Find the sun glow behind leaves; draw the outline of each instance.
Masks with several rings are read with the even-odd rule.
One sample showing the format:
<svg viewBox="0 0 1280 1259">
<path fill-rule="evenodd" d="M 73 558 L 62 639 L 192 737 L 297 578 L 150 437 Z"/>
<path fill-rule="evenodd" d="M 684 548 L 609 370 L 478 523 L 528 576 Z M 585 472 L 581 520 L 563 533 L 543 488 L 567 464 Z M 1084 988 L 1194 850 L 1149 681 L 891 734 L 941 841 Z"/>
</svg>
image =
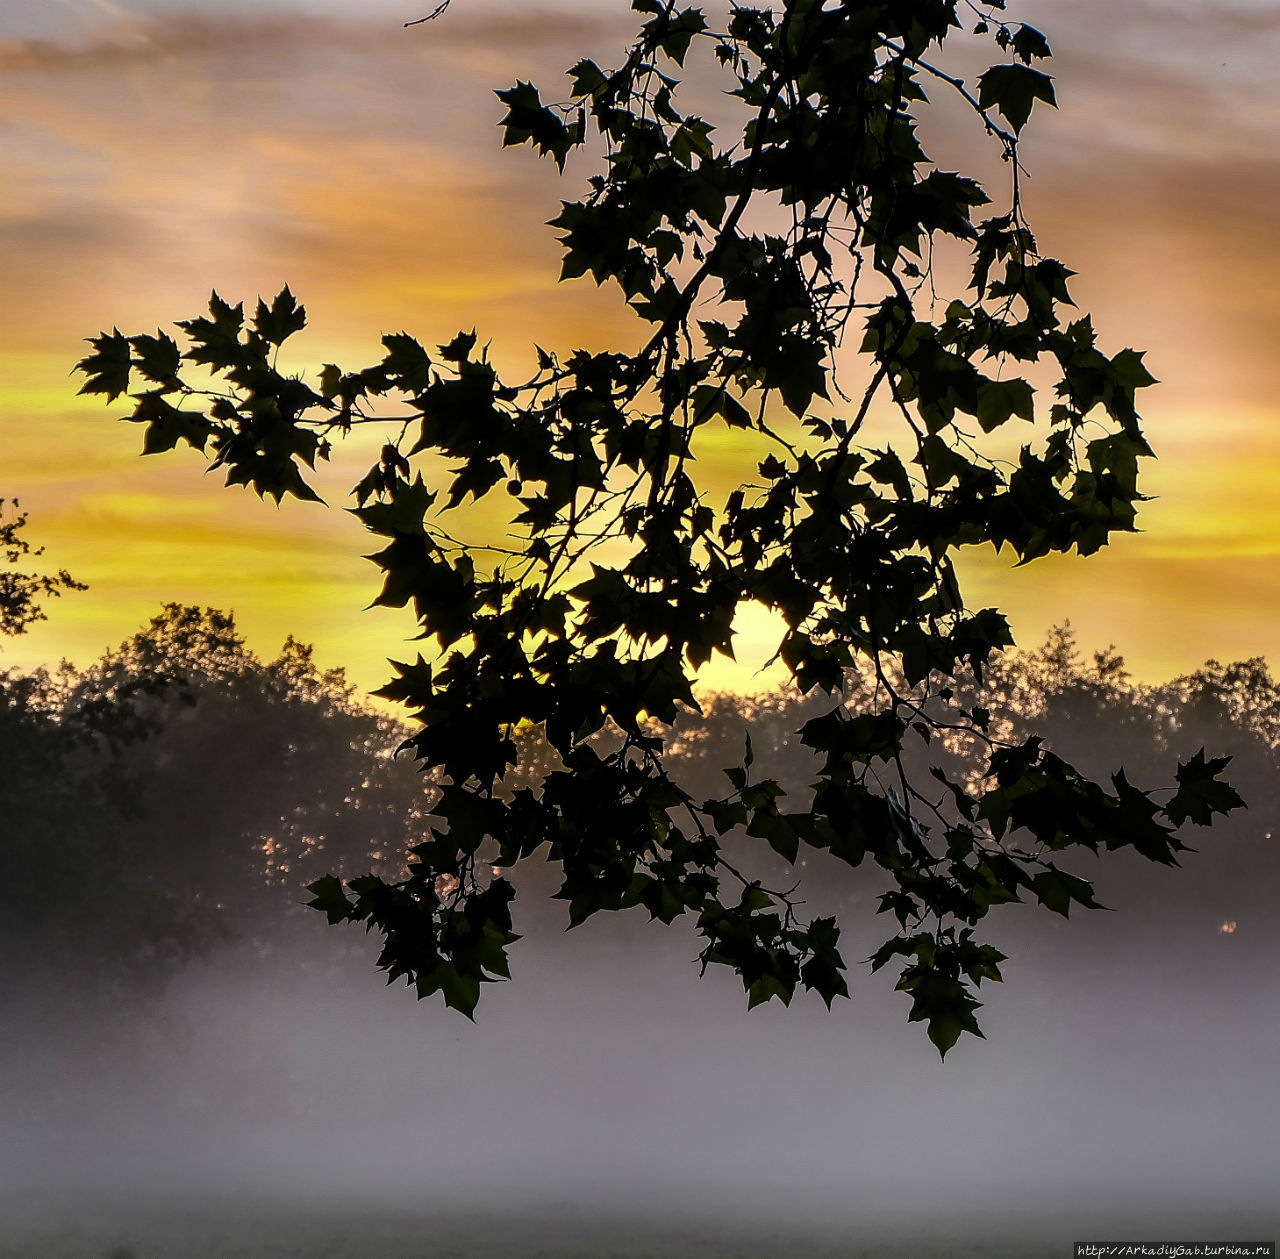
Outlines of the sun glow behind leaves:
<svg viewBox="0 0 1280 1259">
<path fill-rule="evenodd" d="M 0 113 L 14 138 L 0 210 L 6 266 L 0 322 L 6 487 L 31 510 L 51 554 L 94 589 L 57 607 L 50 622 L 8 648 L 7 664 L 92 655 L 123 637 L 167 598 L 230 606 L 268 652 L 290 631 L 316 641 L 322 658 L 348 663 L 361 686 L 377 686 L 413 628 L 407 616 L 362 610 L 378 587 L 355 521 L 298 504 L 278 510 L 191 476 L 195 461 L 138 466 L 136 428 L 107 424 L 95 402 L 76 399 L 68 373 L 88 332 L 189 314 L 214 286 L 234 302 L 291 285 L 311 311 L 298 369 L 371 360 L 381 334 L 407 328 L 428 345 L 475 326 L 503 369 L 531 354 L 531 343 L 594 347 L 630 334 L 618 301 L 585 282 L 556 287 L 559 250 L 545 225 L 563 192 L 545 163 L 498 148 L 496 87 L 518 76 L 548 85 L 584 50 L 607 60 L 616 42 L 608 18 L 524 15 L 493 26 L 493 6 L 409 33 L 377 12 L 346 24 L 237 13 L 210 1 L 180 20 L 134 18 L 95 41 L 6 42 Z M 1148 430 L 1162 460 L 1148 467 L 1142 529 L 1086 563 L 1046 560 L 1014 575 L 1005 560 L 978 554 L 967 562 L 969 604 L 1004 606 L 1024 642 L 1068 615 L 1085 643 L 1115 642 L 1139 673 L 1191 668 L 1204 657 L 1274 653 L 1280 585 L 1273 576 L 1280 520 L 1271 488 L 1280 462 L 1274 402 L 1275 276 L 1257 263 L 1276 252 L 1271 192 L 1280 182 L 1280 162 L 1250 138 L 1273 126 L 1276 102 L 1258 97 L 1242 115 L 1239 94 L 1172 56 L 1117 67 L 1118 35 L 1101 60 L 1088 4 L 1070 19 L 1049 13 L 1070 108 L 1034 118 L 1027 132 L 1028 206 L 1045 244 L 1082 272 L 1072 288 L 1097 315 L 1105 343 L 1143 345 L 1164 388 L 1150 394 Z M 709 685 L 755 687 L 778 633 L 763 615 L 740 623 L 736 666 L 717 657 L 705 674 Z M 705 443 L 715 488 L 742 475 L 738 433 Z M 324 470 L 319 492 L 338 504 L 360 469 Z M 1121 134 L 1109 122 L 1121 94 L 1134 125 Z M 1228 237 L 1212 229 L 1228 203 L 1236 226 Z M 1205 37 L 1190 15 L 1181 29 L 1188 48 Z"/>
</svg>

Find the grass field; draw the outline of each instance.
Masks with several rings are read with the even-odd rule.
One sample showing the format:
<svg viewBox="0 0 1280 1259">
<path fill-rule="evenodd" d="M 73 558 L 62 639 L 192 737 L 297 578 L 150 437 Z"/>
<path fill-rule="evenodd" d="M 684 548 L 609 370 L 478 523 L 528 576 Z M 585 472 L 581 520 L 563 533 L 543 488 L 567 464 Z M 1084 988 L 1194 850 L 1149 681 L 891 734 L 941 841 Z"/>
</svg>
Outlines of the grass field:
<svg viewBox="0 0 1280 1259">
<path fill-rule="evenodd" d="M 155 1214 L 128 1220 L 109 1210 L 68 1223 L 11 1224 L 0 1243 L 0 1259 L 770 1259 L 789 1255 L 817 1259 L 1068 1259 L 1072 1240 L 1270 1240 L 1275 1223 L 1241 1216 L 1157 1223 L 1094 1218 L 1087 1221 L 961 1218 L 921 1221 L 885 1216 L 864 1223 L 823 1229 L 779 1222 L 714 1221 L 689 1215 L 586 1216 L 567 1208 L 487 1217 L 475 1212 L 434 1213 L 314 1211 L 302 1214 L 284 1208 Z"/>
<path fill-rule="evenodd" d="M 195 1221 L 128 1228 L 38 1230 L 0 1247 L 3 1259 L 651 1259 L 769 1259 L 776 1256 L 811 1256 L 818 1259 L 1032 1259 L 1068 1256 L 1070 1247 L 1061 1242 L 1045 1243 L 1029 1237 L 971 1243 L 959 1238 L 841 1239 L 792 1233 L 787 1230 L 762 1230 L 758 1236 L 717 1234 L 710 1231 L 667 1231 L 594 1228 L 565 1233 L 550 1227 L 410 1228 L 363 1223 L 318 1227 L 304 1223 L 211 1224 Z"/>
</svg>

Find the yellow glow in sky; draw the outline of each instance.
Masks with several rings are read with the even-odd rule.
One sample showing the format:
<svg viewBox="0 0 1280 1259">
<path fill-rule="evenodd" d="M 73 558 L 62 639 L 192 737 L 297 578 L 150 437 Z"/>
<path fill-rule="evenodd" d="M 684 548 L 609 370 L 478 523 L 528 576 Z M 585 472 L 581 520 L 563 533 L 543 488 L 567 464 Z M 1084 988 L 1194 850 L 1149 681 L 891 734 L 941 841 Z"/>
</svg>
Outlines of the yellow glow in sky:
<svg viewBox="0 0 1280 1259">
<path fill-rule="evenodd" d="M 128 635 L 168 599 L 232 608 L 258 651 L 271 655 L 288 632 L 315 644 L 322 665 L 343 664 L 367 688 L 385 680 L 385 657 L 410 653 L 411 617 L 363 608 L 378 591 L 377 572 L 359 557 L 372 543 L 339 507 L 364 465 L 356 458 L 322 475 L 320 490 L 334 507 L 263 504 L 203 473 L 195 453 L 139 459 L 140 430 L 113 421 L 128 409 L 76 397 L 70 369 L 100 328 L 145 331 L 200 312 L 212 287 L 234 302 L 290 286 L 308 306 L 312 327 L 296 341 L 303 365 L 373 363 L 382 333 L 407 329 L 429 345 L 475 326 L 501 362 L 523 361 L 533 341 L 562 349 L 628 342 L 635 334 L 616 300 L 587 283 L 557 286 L 559 248 L 544 222 L 581 184 L 521 150 L 501 151 L 493 89 L 521 76 L 553 88 L 560 70 L 588 52 L 608 62 L 628 31 L 625 8 L 602 4 L 585 15 L 492 3 L 407 32 L 381 8 L 340 22 L 191 0 L 178 19 L 131 3 L 46 21 L 46 28 L 0 41 L 0 124 L 6 137 L 5 178 L 0 184 L 0 460 L 0 495 L 20 498 L 50 559 L 92 586 L 51 606 L 49 623 L 4 646 L 4 664 L 29 666 L 65 655 L 84 662 Z M 1043 247 L 1081 273 L 1072 288 L 1110 350 L 1136 344 L 1163 385 L 1147 394 L 1148 433 L 1161 458 L 1148 466 L 1143 531 L 1089 561 L 1052 559 L 1012 572 L 1007 558 L 976 553 L 963 563 L 970 606 L 1001 606 L 1026 644 L 1069 617 L 1086 648 L 1115 644 L 1141 677 L 1192 669 L 1206 658 L 1280 653 L 1280 354 L 1280 217 L 1279 94 L 1258 48 L 1267 13 L 1238 6 L 1166 5 L 1157 29 L 1149 6 L 1036 1 L 1017 16 L 1043 24 L 1056 48 L 1060 112 L 1040 111 L 1026 135 L 1027 207 Z M 736 667 L 716 665 L 711 684 L 754 687 L 759 660 L 776 646 L 776 628 L 755 617 L 743 622 Z M 728 439 L 706 447 L 701 466 L 716 482 L 732 479 L 739 453 Z"/>
</svg>

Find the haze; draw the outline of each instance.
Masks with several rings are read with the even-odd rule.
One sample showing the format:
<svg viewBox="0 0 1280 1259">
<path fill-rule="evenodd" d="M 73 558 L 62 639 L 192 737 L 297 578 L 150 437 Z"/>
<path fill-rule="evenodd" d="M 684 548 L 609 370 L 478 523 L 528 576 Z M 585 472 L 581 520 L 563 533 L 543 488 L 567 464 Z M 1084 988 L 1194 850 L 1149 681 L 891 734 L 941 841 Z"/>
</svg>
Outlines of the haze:
<svg viewBox="0 0 1280 1259">
<path fill-rule="evenodd" d="M 1257 757 L 1252 811 L 1175 871 L 1099 866 L 1100 898 L 1118 912 L 1062 921 L 1022 907 L 1001 915 L 989 937 L 1011 954 L 1004 984 L 983 990 L 985 1041 L 965 1037 L 942 1062 L 886 973 L 852 972 L 853 999 L 827 1012 L 815 998 L 749 1012 L 733 974 L 697 975 L 693 935 L 628 915 L 568 932 L 541 900 L 524 907 L 513 983 L 487 987 L 474 1023 L 379 980 L 369 942 L 297 910 L 142 991 L 96 986 L 63 965 L 0 962 L 10 996 L 0 1047 L 0 1259 L 222 1259 L 226 1256 L 629 1255 L 1066 1255 L 1072 1239 L 1274 1238 L 1280 1230 L 1280 984 L 1277 980 L 1276 742 Z M 619 333 L 618 305 L 587 286 L 556 287 L 557 247 L 544 225 L 564 189 L 526 154 L 500 153 L 490 89 L 520 77 L 549 81 L 586 51 L 609 59 L 623 6 L 565 3 L 553 9 L 488 0 L 414 35 L 399 25 L 432 6 L 311 1 L 288 9 L 240 0 L 9 2 L 0 49 L 0 121 L 11 144 L 0 211 L 4 495 L 20 497 L 51 557 L 92 587 L 6 649 L 8 667 L 91 660 L 169 599 L 236 608 L 253 645 L 297 633 L 369 690 L 416 627 L 392 612 L 363 610 L 377 588 L 359 527 L 339 510 L 267 507 L 201 478 L 195 460 L 137 461 L 139 434 L 74 394 L 68 370 L 98 328 L 142 329 L 195 314 L 213 286 L 235 302 L 291 284 L 312 312 L 304 368 L 372 362 L 380 333 L 408 327 L 430 344 L 473 324 L 517 355 L 534 339 L 590 345 Z M 1021 6 L 1055 43 L 1062 109 L 1027 132 L 1028 209 L 1045 245 L 1081 273 L 1074 290 L 1112 348 L 1135 343 L 1165 384 L 1152 398 L 1149 431 L 1158 452 L 1139 534 L 1089 562 L 1045 562 L 1016 572 L 989 554 L 969 562 L 967 602 L 1005 607 L 1024 644 L 1070 616 L 1088 650 L 1115 641 L 1144 680 L 1280 650 L 1276 289 L 1279 91 L 1271 64 L 1280 18 L 1268 4 L 1045 3 Z M 847 910 L 846 957 L 865 958 L 890 930 L 874 918 L 875 885 L 812 864 L 809 903 Z M 1083 734 L 1108 768 L 1128 758 L 1130 730 L 1097 720 Z M 745 634 L 740 658 L 707 684 L 750 688 L 765 639 Z M 353 478 L 345 467 L 321 475 L 320 490 L 339 508 Z M 730 442 L 707 461 L 723 480 L 739 474 Z M 258 788 L 230 777 L 213 783 L 228 795 Z"/>
<path fill-rule="evenodd" d="M 532 1218 L 564 1247 L 615 1219 L 612 1254 L 698 1235 L 726 1244 L 789 1238 L 792 1247 L 825 1235 L 848 1244 L 940 1236 L 975 1245 L 1035 1245 L 1059 1255 L 1072 1238 L 1111 1236 L 1274 1236 L 1277 1168 L 1274 972 L 1253 935 L 1195 939 L 1198 967 L 1182 971 L 1189 945 L 1095 923 L 1039 926 L 985 1009 L 986 1043 L 968 1038 L 942 1063 L 884 977 L 857 976 L 855 998 L 827 1014 L 815 1000 L 746 1013 L 733 976 L 697 977 L 691 937 L 655 928 L 594 926 L 519 947 L 516 983 L 486 992 L 476 1024 L 375 982 L 365 957 L 338 958 L 322 927 L 298 928 L 281 948 L 245 949 L 189 971 L 157 1005 L 118 1017 L 50 1006 L 7 1023 L 3 1052 L 4 1210 L 12 1230 L 66 1240 L 72 1223 L 84 1228 L 77 1255 L 115 1238 L 145 1249 L 187 1213 L 181 1242 L 195 1253 L 201 1236 L 233 1237 L 256 1220 L 298 1216 L 292 1234 L 376 1209 L 397 1221 L 423 1213 L 475 1240 Z"/>
</svg>

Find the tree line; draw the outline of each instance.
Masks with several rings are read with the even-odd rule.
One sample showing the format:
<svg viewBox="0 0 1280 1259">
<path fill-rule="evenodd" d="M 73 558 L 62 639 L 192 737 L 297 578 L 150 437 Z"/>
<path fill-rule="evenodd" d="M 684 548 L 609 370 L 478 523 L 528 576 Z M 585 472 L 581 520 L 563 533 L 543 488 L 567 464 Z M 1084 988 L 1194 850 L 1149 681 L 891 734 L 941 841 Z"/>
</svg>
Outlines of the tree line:
<svg viewBox="0 0 1280 1259">
<path fill-rule="evenodd" d="M 0 815 L 6 819 L 0 862 L 9 907 L 1 932 L 8 981 L 15 985 L 54 969 L 75 984 L 106 991 L 154 983 L 238 940 L 265 947 L 295 931 L 316 933 L 317 915 L 302 912 L 307 886 L 330 876 L 398 878 L 435 826 L 439 782 L 396 751 L 409 732 L 399 722 L 359 697 L 340 669 L 320 669 L 310 648 L 291 638 L 271 661 L 250 651 L 231 614 L 170 603 L 142 629 L 93 664 L 0 674 Z M 1206 666 L 1160 685 L 1135 682 L 1113 650 L 1082 657 L 1068 627 L 1053 630 L 1041 648 L 999 656 L 963 702 L 1000 713 L 1002 739 L 1035 739 L 1097 778 L 1122 762 L 1135 791 L 1157 781 L 1171 754 L 1189 760 L 1205 745 L 1233 757 L 1232 778 L 1252 807 L 1203 832 L 1202 851 L 1181 856 L 1195 865 L 1196 877 L 1158 880 L 1145 860 L 1109 862 L 1097 895 L 1136 930 L 1180 923 L 1176 936 L 1194 948 L 1211 947 L 1209 935 L 1238 922 L 1247 930 L 1269 921 L 1268 892 L 1278 865 L 1271 837 L 1280 764 L 1280 688 L 1262 659 Z M 830 703 L 792 690 L 703 695 L 701 713 L 682 713 L 668 739 L 676 781 L 698 800 L 727 797 L 726 771 L 749 747 L 753 770 L 802 808 L 815 790 L 815 752 L 800 736 Z M 875 898 L 891 914 L 896 886 L 876 865 L 845 856 L 828 868 L 810 900 L 835 909 Z M 521 874 L 525 933 L 550 933 L 581 917 L 548 863 L 527 863 Z M 746 834 L 747 815 L 727 818 L 726 852 L 747 878 L 771 887 L 792 876 L 792 862 L 763 836 Z M 982 757 L 965 740 L 940 738 L 912 752 L 917 777 L 938 769 L 954 781 L 983 771 Z M 551 771 L 555 757 L 540 728 L 520 731 L 520 770 L 504 788 L 512 798 Z M 1028 896 L 1065 915 L 1074 901 L 1090 902 L 1089 888 L 1045 883 Z M 851 673 L 844 682 L 847 717 L 857 719 L 867 681 Z M 613 733 L 593 736 L 603 756 Z M 662 917 L 662 904 L 632 913 Z"/>
<path fill-rule="evenodd" d="M 341 670 L 318 669 L 310 648 L 290 638 L 274 660 L 264 661 L 248 648 L 231 614 L 170 603 L 142 629 L 90 666 L 6 672 L 0 682 L 0 746 L 8 769 L 0 789 L 7 838 L 0 853 L 10 909 L 4 923 L 5 955 L 14 971 L 55 969 L 95 985 L 152 981 L 236 938 L 270 935 L 299 908 L 302 885 L 328 872 L 398 871 L 429 810 L 429 784 L 393 752 L 405 733 L 389 717 L 359 700 Z"/>
</svg>

